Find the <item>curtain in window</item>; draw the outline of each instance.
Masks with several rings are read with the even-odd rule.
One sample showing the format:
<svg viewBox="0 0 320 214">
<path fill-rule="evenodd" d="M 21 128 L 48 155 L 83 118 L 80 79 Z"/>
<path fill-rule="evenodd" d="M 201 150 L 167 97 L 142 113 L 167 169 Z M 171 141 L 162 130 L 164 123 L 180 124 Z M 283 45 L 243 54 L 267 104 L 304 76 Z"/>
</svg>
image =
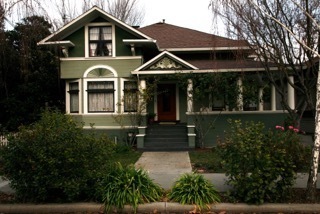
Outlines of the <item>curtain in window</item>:
<svg viewBox="0 0 320 214">
<path fill-rule="evenodd" d="M 103 27 L 102 30 L 102 38 L 100 39 L 105 40 L 112 40 L 112 31 L 111 27 Z"/>
<path fill-rule="evenodd" d="M 97 54 L 97 43 L 91 43 L 90 46 L 90 56 L 96 56 Z"/>
<path fill-rule="evenodd" d="M 90 28 L 89 32 L 90 30 L 90 40 L 99 40 L 99 28 L 97 27 L 95 28 Z"/>
<path fill-rule="evenodd" d="M 114 110 L 114 86 L 113 82 L 89 82 L 88 85 L 88 108 L 89 112 L 113 112 Z"/>
<path fill-rule="evenodd" d="M 124 83 L 124 111 L 127 112 L 137 111 L 137 106 L 138 102 L 137 95 L 137 86 L 136 82 L 133 82 L 127 81 L 125 82 Z"/>
<path fill-rule="evenodd" d="M 78 113 L 79 111 L 79 87 L 77 82 L 74 82 L 69 84 L 70 103 L 70 112 L 73 113 Z"/>
</svg>

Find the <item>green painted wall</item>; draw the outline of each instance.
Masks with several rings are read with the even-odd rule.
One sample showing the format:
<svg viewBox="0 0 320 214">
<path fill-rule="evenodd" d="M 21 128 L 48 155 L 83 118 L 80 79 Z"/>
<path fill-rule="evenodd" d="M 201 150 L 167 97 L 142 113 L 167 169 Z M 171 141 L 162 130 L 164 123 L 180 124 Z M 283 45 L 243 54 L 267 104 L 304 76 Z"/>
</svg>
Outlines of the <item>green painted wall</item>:
<svg viewBox="0 0 320 214">
<path fill-rule="evenodd" d="M 85 45 L 84 32 L 84 27 L 81 28 L 66 38 L 65 39 L 65 40 L 69 40 L 75 44 L 75 47 L 69 48 L 69 57 L 84 57 L 85 55 Z"/>
<path fill-rule="evenodd" d="M 118 77 L 130 77 L 131 75 L 130 71 L 132 71 L 141 65 L 142 59 L 138 57 L 134 57 L 136 58 L 121 59 L 115 58 L 104 60 L 73 60 L 61 61 L 61 78 L 64 79 L 82 78 L 84 74 L 87 69 L 93 66 L 100 65 L 106 65 L 111 67 L 117 71 L 118 75 Z"/>
<path fill-rule="evenodd" d="M 225 131 L 229 131 L 229 125 L 227 121 L 230 119 L 235 120 L 250 121 L 256 121 L 256 122 L 260 121 L 264 123 L 267 128 L 275 128 L 276 125 L 281 125 L 288 114 L 282 112 L 280 113 L 274 113 L 270 112 L 266 113 L 260 112 L 259 113 L 247 112 L 238 113 L 230 112 L 232 113 L 212 114 L 204 114 L 196 116 L 192 115 L 188 115 L 188 125 L 195 125 L 194 120 L 197 119 L 202 121 L 203 126 L 202 126 L 204 130 L 207 130 L 208 124 L 213 122 L 213 126 L 214 128 L 209 131 L 205 138 L 205 146 L 208 147 L 217 146 L 217 140 L 223 138 Z M 198 139 L 197 142 L 198 144 Z"/>
<path fill-rule="evenodd" d="M 128 32 L 118 27 L 115 28 L 116 38 L 116 56 L 132 56 L 131 47 L 128 45 L 123 43 L 123 39 L 136 39 L 138 38 L 134 36 Z"/>
</svg>

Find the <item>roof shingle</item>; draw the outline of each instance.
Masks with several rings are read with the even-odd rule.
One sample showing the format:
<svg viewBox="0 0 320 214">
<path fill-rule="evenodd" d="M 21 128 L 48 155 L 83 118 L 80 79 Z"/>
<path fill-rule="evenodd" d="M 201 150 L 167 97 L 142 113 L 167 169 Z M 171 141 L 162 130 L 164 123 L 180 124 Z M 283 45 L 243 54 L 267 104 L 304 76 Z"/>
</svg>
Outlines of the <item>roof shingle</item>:
<svg viewBox="0 0 320 214">
<path fill-rule="evenodd" d="M 234 40 L 202 32 L 186 28 L 176 26 L 165 23 L 160 22 L 160 23 L 153 24 L 139 29 L 138 30 L 148 36 L 156 40 L 158 45 L 160 49 L 185 48 L 220 48 L 224 47 L 225 48 L 249 46 L 247 42 L 243 40 Z"/>
</svg>

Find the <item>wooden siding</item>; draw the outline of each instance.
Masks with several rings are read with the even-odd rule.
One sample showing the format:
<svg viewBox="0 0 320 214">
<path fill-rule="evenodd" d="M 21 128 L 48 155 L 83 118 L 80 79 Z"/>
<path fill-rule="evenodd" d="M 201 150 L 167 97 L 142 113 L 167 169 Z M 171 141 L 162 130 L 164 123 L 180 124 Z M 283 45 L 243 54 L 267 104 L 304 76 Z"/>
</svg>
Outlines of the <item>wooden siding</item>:
<svg viewBox="0 0 320 214">
<path fill-rule="evenodd" d="M 84 31 L 84 27 L 81 28 L 66 38 L 65 40 L 69 40 L 75 44 L 75 47 L 69 48 L 69 57 L 84 57 L 85 55 L 85 44 Z"/>
<path fill-rule="evenodd" d="M 80 60 L 82 59 L 76 60 L 71 60 L 61 61 L 61 78 L 64 79 L 82 78 L 84 74 L 87 69 L 93 66 L 100 65 L 104 65 L 109 66 L 113 68 L 117 71 L 118 75 L 118 77 L 130 77 L 131 75 L 131 71 L 135 69 L 141 65 L 142 59 L 137 57 L 131 59 L 130 58 L 126 59 L 123 59 L 111 58 L 103 60 Z"/>
</svg>

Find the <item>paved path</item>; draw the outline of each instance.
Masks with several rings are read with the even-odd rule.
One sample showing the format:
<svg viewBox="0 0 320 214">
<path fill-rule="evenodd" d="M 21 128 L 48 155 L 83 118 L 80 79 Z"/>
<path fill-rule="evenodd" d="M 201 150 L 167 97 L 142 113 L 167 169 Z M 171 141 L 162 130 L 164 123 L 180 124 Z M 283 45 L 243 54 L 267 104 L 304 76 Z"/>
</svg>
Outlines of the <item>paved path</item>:
<svg viewBox="0 0 320 214">
<path fill-rule="evenodd" d="M 142 168 L 146 170 L 151 178 L 157 183 L 165 189 L 170 189 L 175 181 L 183 174 L 192 172 L 192 169 L 188 152 L 144 152 L 134 166 L 137 168 Z"/>
</svg>

